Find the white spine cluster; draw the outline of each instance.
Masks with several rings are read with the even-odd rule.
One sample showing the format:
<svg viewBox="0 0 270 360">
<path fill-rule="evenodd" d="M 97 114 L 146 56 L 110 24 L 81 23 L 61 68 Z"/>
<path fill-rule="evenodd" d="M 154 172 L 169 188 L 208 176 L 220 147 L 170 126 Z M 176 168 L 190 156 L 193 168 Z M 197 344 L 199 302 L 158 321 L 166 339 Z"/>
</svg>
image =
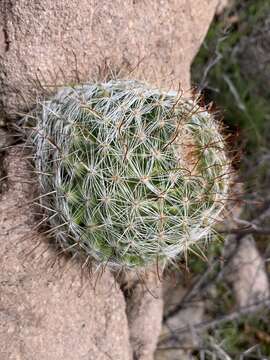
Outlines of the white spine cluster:
<svg viewBox="0 0 270 360">
<path fill-rule="evenodd" d="M 211 236 L 213 226 L 225 208 L 230 183 L 230 164 L 226 154 L 225 143 L 214 117 L 194 101 L 183 99 L 173 92 L 166 93 L 135 81 L 118 80 L 105 83 L 97 83 L 62 89 L 54 98 L 39 105 L 35 111 L 36 123 L 32 136 L 35 149 L 35 161 L 39 174 L 41 193 L 41 204 L 48 216 L 53 235 L 63 250 L 77 253 L 113 267 L 121 266 L 129 268 L 146 266 L 156 261 L 169 261 L 174 259 L 196 241 Z"/>
</svg>

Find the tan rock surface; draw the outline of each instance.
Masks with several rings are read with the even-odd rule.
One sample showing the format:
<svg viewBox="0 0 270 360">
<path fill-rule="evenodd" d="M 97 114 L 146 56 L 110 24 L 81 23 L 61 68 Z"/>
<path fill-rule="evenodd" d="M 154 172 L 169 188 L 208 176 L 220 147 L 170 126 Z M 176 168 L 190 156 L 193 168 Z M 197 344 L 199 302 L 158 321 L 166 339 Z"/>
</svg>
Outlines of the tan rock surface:
<svg viewBox="0 0 270 360">
<path fill-rule="evenodd" d="M 248 306 L 269 298 L 270 294 L 269 283 L 265 267 L 265 261 L 256 247 L 256 244 L 251 234 L 241 238 L 240 244 L 232 260 L 230 268 L 231 272 L 229 278 L 232 282 L 235 293 L 237 303 L 239 307 L 243 307 Z"/>
<path fill-rule="evenodd" d="M 32 230 L 33 226 L 30 206 L 25 200 L 31 201 L 33 186 L 31 182 L 31 174 L 27 168 L 25 162 L 13 150 L 11 155 L 7 158 L 9 179 L 9 189 L 3 196 L 0 203 L 0 224 L 1 232 L 0 236 L 1 252 L 0 275 L 0 359 L 40 360 L 55 359 L 78 360 L 131 359 L 130 353 L 128 326 L 125 311 L 125 300 L 112 275 L 106 270 L 94 288 L 94 281 L 84 274 L 83 279 L 79 264 L 63 259 L 55 262 L 55 253 L 41 235 Z"/>
<path fill-rule="evenodd" d="M 117 73 L 122 77 L 130 77 L 145 80 L 155 85 L 178 88 L 179 82 L 186 91 L 189 87 L 189 70 L 190 64 L 202 41 L 214 13 L 218 0 L 148 0 L 111 1 L 105 0 L 56 0 L 1 0 L 0 5 L 0 114 L 10 119 L 32 107 L 37 97 L 61 85 L 102 78 L 110 72 Z M 133 354 L 135 359 L 151 359 L 160 327 L 161 317 L 161 299 L 149 299 L 149 292 L 140 292 L 135 286 L 133 295 L 127 300 L 128 320 L 126 314 L 126 305 L 122 293 L 111 274 L 106 271 L 94 290 L 86 277 L 81 285 L 80 268 L 76 262 L 64 270 L 63 264 L 55 263 L 51 270 L 49 265 L 55 257 L 55 252 L 47 247 L 45 237 L 32 231 L 33 223 L 30 206 L 35 179 L 18 156 L 11 153 L 6 162 L 8 166 L 8 191 L 3 192 L 0 202 L 0 244 L 1 248 L 0 281 L 1 311 L 0 360 L 56 360 L 69 359 L 76 360 L 131 359 Z M 136 298 L 141 296 L 140 300 L 136 309 Z M 19 207 L 23 203 L 28 205 Z"/>
<path fill-rule="evenodd" d="M 132 76 L 159 85 L 160 83 L 178 88 L 179 81 L 184 89 L 189 89 L 189 70 L 190 64 L 202 41 L 215 11 L 218 0 L 169 0 L 131 0 L 127 1 L 89 0 L 76 0 L 72 1 L 62 0 L 2 0 L 0 4 L 0 98 L 4 111 L 9 117 L 32 106 L 38 94 L 42 92 L 40 85 L 47 87 L 81 81 L 85 81 L 100 77 L 105 61 L 113 72 L 124 70 L 120 73 L 124 76 L 133 69 Z"/>
<path fill-rule="evenodd" d="M 192 349 L 198 346 L 198 338 L 195 331 L 191 330 L 193 325 L 199 323 L 203 320 L 205 307 L 203 300 L 193 298 L 192 301 L 184 301 L 189 288 L 184 286 L 185 280 L 185 276 L 179 272 L 172 279 L 168 274 L 165 282 L 164 280 L 163 288 L 164 310 L 164 320 L 160 335 L 157 349 L 155 353 L 154 360 L 193 360 L 191 353 Z M 185 327 L 189 327 L 191 329 L 186 333 L 179 333 L 177 332 Z"/>
<path fill-rule="evenodd" d="M 161 318 L 163 305 L 162 296 L 162 285 L 156 274 L 156 268 L 153 271 L 148 273 L 142 283 L 138 281 L 133 283 L 132 292 L 132 296 L 127 299 L 127 315 L 130 332 L 130 341 L 133 351 L 133 359 L 148 360 L 153 359 L 153 354 L 156 348 L 158 339 L 161 329 Z"/>
</svg>

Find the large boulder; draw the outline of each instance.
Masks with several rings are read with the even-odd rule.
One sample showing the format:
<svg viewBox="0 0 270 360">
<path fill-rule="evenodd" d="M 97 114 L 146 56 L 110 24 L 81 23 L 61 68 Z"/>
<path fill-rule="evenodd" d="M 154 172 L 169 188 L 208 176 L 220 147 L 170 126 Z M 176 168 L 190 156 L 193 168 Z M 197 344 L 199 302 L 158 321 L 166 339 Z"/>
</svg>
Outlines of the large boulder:
<svg viewBox="0 0 270 360">
<path fill-rule="evenodd" d="M 5 161 L 0 167 L 5 180 L 0 200 L 0 243 L 1 251 L 0 274 L 0 324 L 0 358 L 4 360 L 63 360 L 144 359 L 151 360 L 161 326 L 162 312 L 161 289 L 155 278 L 145 279 L 146 287 L 138 288 L 138 278 L 130 288 L 131 295 L 125 297 L 113 275 L 107 270 L 95 281 L 97 273 L 89 276 L 81 271 L 81 264 L 74 261 L 57 258 L 55 250 L 48 245 L 47 237 L 36 229 L 35 210 L 31 205 L 35 199 L 33 192 L 36 182 L 35 177 L 18 148 L 8 152 Z M 103 79 L 108 76 L 131 77 L 143 80 L 158 86 L 189 89 L 189 66 L 203 39 L 214 13 L 218 0 L 174 0 L 168 1 L 158 0 L 101 1 L 89 0 L 1 0 L 0 5 L 0 116 L 10 122 L 32 108 L 38 96 L 45 96 L 60 85 Z"/>
<path fill-rule="evenodd" d="M 109 271 L 105 271 L 100 278 L 96 281 L 97 274 L 90 274 L 81 270 L 81 264 L 62 257 L 57 258 L 55 253 L 43 236 L 33 229 L 34 221 L 30 204 L 33 200 L 33 185 L 32 176 L 25 161 L 19 157 L 18 149 L 13 149 L 6 159 L 8 163 L 9 188 L 2 197 L 0 203 L 0 239 L 1 251 L 0 274 L 0 360 L 14 359 L 27 360 L 56 360 L 60 359 L 71 360 L 121 359 L 126 360 L 131 359 L 131 353 L 127 320 L 125 312 L 125 302 L 124 297 Z"/>
<path fill-rule="evenodd" d="M 157 85 L 162 84 L 178 88 L 180 82 L 184 89 L 189 89 L 189 70 L 190 64 L 204 37 L 214 13 L 218 0 L 174 0 L 168 1 L 147 0 L 112 1 L 104 0 L 56 0 L 2 0 L 0 4 L 0 79 L 0 98 L 3 112 L 10 117 L 32 106 L 37 95 L 60 85 L 90 80 L 102 77 L 105 63 L 111 72 L 144 79 Z"/>
</svg>

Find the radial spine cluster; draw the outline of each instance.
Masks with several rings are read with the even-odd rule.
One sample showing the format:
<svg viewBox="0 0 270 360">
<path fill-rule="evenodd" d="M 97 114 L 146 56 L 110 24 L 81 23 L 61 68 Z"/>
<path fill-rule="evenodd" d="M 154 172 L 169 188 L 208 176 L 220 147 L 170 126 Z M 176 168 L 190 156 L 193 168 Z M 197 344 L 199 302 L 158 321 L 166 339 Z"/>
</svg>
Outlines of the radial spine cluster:
<svg viewBox="0 0 270 360">
<path fill-rule="evenodd" d="M 46 214 L 54 238 L 63 250 L 114 268 L 121 267 L 130 268 L 147 266 L 159 261 L 165 263 L 173 261 L 194 243 L 211 236 L 213 227 L 223 213 L 230 186 L 230 162 L 226 154 L 225 143 L 214 116 L 198 105 L 195 100 L 185 100 L 176 91 L 164 92 L 133 80 L 116 80 L 105 83 L 95 83 L 63 88 L 52 98 L 39 104 L 34 111 L 35 124 L 31 137 L 34 147 L 34 159 L 39 178 L 41 196 L 40 203 Z"/>
</svg>

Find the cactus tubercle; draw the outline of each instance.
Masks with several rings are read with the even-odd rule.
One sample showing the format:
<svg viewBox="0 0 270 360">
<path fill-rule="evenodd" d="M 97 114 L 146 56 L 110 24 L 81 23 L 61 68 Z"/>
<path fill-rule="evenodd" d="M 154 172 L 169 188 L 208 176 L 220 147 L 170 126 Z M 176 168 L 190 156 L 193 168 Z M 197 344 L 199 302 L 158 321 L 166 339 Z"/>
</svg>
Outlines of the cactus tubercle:
<svg viewBox="0 0 270 360">
<path fill-rule="evenodd" d="M 115 268 L 121 266 L 128 268 L 145 267 L 157 261 L 166 263 L 175 259 L 192 244 L 204 238 L 210 237 L 215 223 L 223 212 L 230 187 L 230 162 L 227 156 L 225 142 L 214 116 L 198 105 L 195 100 L 186 100 L 173 91 L 167 92 L 152 88 L 142 83 L 131 80 L 116 80 L 105 83 L 95 83 L 63 88 L 52 98 L 39 104 L 34 111 L 35 123 L 31 137 L 34 147 L 34 161 L 39 174 L 41 196 L 40 201 L 48 216 L 48 221 L 58 245 L 64 250 Z"/>
</svg>

